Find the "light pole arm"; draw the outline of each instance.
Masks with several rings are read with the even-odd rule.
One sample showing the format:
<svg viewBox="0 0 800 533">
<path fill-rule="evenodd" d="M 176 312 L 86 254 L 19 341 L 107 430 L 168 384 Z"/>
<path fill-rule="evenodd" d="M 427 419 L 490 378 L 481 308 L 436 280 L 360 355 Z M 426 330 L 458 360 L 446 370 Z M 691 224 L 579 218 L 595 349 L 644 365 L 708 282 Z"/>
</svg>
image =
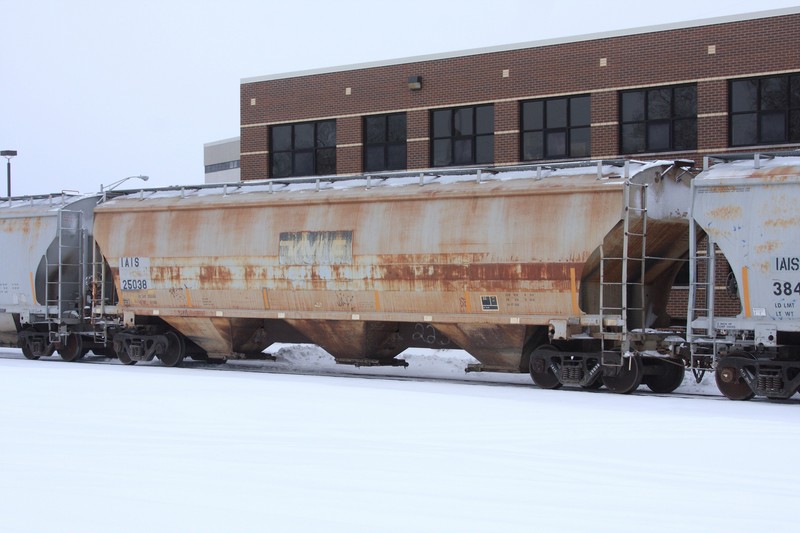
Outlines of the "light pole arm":
<svg viewBox="0 0 800 533">
<path fill-rule="evenodd" d="M 100 192 L 106 192 L 111 190 L 120 185 L 124 182 L 131 179 L 140 179 L 146 182 L 149 178 L 149 176 L 141 175 L 134 176 L 130 176 L 123 178 L 108 185 L 100 184 Z"/>
</svg>

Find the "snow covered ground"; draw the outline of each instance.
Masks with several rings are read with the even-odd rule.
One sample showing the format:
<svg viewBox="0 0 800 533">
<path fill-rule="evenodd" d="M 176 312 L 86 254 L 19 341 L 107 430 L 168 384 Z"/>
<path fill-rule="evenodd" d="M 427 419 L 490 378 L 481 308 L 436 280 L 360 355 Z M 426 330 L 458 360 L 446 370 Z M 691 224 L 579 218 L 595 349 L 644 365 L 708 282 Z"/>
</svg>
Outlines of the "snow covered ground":
<svg viewBox="0 0 800 533">
<path fill-rule="evenodd" d="M 157 364 L 126 366 L 25 360 L 16 350 L 0 349 L 0 529 L 5 532 L 138 531 L 514 532 L 519 531 L 778 531 L 797 524 L 797 484 L 800 479 L 800 400 L 732 402 L 719 397 L 712 385 L 684 384 L 683 390 L 705 393 L 696 398 L 539 390 L 524 376 L 462 374 L 468 357 L 459 352 L 409 354 L 410 368 L 389 371 L 400 376 L 449 376 L 475 383 L 355 378 L 351 374 L 377 371 L 335 366 L 325 354 L 308 347 L 285 347 L 277 351 L 278 362 L 242 363 L 293 370 L 312 367 L 326 376 L 165 368 Z"/>
</svg>

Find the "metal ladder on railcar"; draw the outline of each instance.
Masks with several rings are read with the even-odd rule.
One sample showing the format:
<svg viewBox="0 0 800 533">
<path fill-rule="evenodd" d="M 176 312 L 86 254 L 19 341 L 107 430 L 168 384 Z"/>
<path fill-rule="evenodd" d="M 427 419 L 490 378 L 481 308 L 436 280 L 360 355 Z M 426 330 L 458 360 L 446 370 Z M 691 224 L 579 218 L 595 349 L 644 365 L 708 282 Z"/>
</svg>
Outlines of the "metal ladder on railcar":
<svg viewBox="0 0 800 533">
<path fill-rule="evenodd" d="M 690 367 L 698 383 L 707 370 L 715 368 L 718 356 L 719 346 L 715 324 L 713 319 L 715 315 L 716 247 L 711 235 L 706 235 L 707 243 L 705 255 L 701 255 L 698 250 L 698 230 L 696 222 L 690 216 L 690 227 L 689 290 L 687 314 L 686 340 L 690 347 Z M 707 344 L 710 348 L 710 353 L 698 354 L 695 347 L 699 344 Z M 706 327 L 694 327 L 693 322 L 704 319 Z M 705 276 L 702 280 L 699 271 L 701 266 L 705 267 Z M 708 360 L 709 355 L 711 359 L 709 365 Z"/>
<path fill-rule="evenodd" d="M 624 186 L 623 209 L 623 241 L 621 257 L 606 257 L 601 244 L 600 251 L 600 296 L 599 301 L 601 352 L 601 364 L 608 366 L 622 366 L 625 354 L 630 350 L 631 334 L 629 327 L 629 317 L 631 312 L 639 312 L 641 328 L 645 326 L 645 286 L 647 219 L 647 185 L 634 183 L 627 179 Z M 620 264 L 620 281 L 609 281 L 605 279 L 606 266 L 615 262 Z M 606 288 L 618 289 L 620 293 L 620 306 L 608 306 L 605 302 Z M 630 287 L 639 291 L 639 307 L 629 307 L 628 300 Z M 638 281 L 632 283 L 627 279 L 632 267 L 640 270 Z M 632 220 L 635 216 L 641 219 L 641 232 L 632 232 Z M 633 238 L 638 238 L 640 244 L 638 253 L 632 254 Z M 609 342 L 612 346 L 621 350 L 610 349 Z M 639 200 L 638 207 L 635 201 L 638 195 Z"/>
<path fill-rule="evenodd" d="M 109 305 L 109 297 L 113 296 L 107 293 L 108 284 L 106 263 L 97 243 L 93 241 L 92 249 L 91 268 L 90 286 L 88 288 L 90 296 L 90 321 L 95 343 L 102 344 L 106 342 L 108 338 L 108 324 L 106 320 L 106 306 Z"/>
<path fill-rule="evenodd" d="M 83 236 L 84 230 L 82 222 L 83 215 L 81 211 L 59 210 L 57 218 L 57 265 L 47 264 L 46 297 L 47 320 L 52 324 L 61 325 L 64 321 L 79 322 L 84 318 L 83 283 L 85 276 L 85 267 L 83 259 Z M 55 279 L 51 281 L 49 275 L 51 268 L 55 268 Z"/>
</svg>

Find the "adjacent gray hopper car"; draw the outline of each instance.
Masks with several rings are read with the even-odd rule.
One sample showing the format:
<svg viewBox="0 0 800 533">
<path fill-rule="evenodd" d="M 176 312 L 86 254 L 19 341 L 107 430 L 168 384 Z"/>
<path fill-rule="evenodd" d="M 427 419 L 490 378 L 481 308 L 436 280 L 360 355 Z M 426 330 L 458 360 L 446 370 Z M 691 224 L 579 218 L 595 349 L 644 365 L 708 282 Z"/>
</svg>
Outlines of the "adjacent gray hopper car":
<svg viewBox="0 0 800 533">
<path fill-rule="evenodd" d="M 708 250 L 719 249 L 731 266 L 731 287 L 737 291 L 743 307 L 737 316 L 725 316 L 715 310 L 714 290 L 708 290 L 708 280 L 714 280 L 718 262 L 716 253 L 698 252 L 697 242 L 692 242 L 692 278 L 687 339 L 691 346 L 692 368 L 715 367 L 717 383 L 722 393 L 732 399 L 748 399 L 756 395 L 780 399 L 789 398 L 800 386 L 800 210 L 800 151 L 792 154 L 759 154 L 747 156 L 730 155 L 707 158 L 704 171 L 693 180 L 692 197 L 692 215 L 695 223 L 708 237 Z"/>
<path fill-rule="evenodd" d="M 650 331 L 671 324 L 665 310 L 670 287 L 688 252 L 689 162 L 603 162 L 519 168 L 457 170 L 399 175 L 277 180 L 256 184 L 141 191 L 112 198 L 95 209 L 94 237 L 110 266 L 120 296 L 119 309 L 127 330 L 114 337 L 114 348 L 126 363 L 158 356 L 167 364 L 178 364 L 188 354 L 215 359 L 256 357 L 275 341 L 301 341 L 317 343 L 340 362 L 361 365 L 404 364 L 397 356 L 410 346 L 463 348 L 481 363 L 472 369 L 531 373 L 535 382 L 550 389 L 565 384 L 593 387 L 604 384 L 616 392 L 630 392 L 643 381 L 656 390 L 673 390 L 683 378 L 684 366 L 671 352 L 659 351 L 660 335 Z"/>
<path fill-rule="evenodd" d="M 100 302 L 102 292 L 112 299 L 114 291 L 110 276 L 105 287 L 99 280 L 102 276 L 102 261 L 93 246 L 92 231 L 92 212 L 98 201 L 98 196 L 55 195 L 8 199 L 0 203 L 0 248 L 4 252 L 3 266 L 0 270 L 0 339 L 5 343 L 19 345 L 28 359 L 51 355 L 56 350 L 66 360 L 75 360 L 94 347 L 99 352 L 105 340 L 91 328 L 90 308 Z M 100 274 L 95 280 L 93 268 L 100 265 Z"/>
</svg>

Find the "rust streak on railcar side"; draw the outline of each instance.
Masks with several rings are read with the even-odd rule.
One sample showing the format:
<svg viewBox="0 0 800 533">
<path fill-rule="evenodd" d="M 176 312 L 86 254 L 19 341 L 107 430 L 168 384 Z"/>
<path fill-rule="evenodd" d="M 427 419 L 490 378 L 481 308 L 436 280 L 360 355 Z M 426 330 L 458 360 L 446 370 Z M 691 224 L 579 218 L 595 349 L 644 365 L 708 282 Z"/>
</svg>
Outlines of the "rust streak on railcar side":
<svg viewBox="0 0 800 533">
<path fill-rule="evenodd" d="M 709 216 L 721 220 L 727 220 L 738 219 L 742 217 L 743 213 L 742 206 L 738 205 L 730 205 L 726 206 L 722 206 L 713 210 L 709 212 Z"/>
<path fill-rule="evenodd" d="M 211 264 L 212 265 L 201 266 L 199 272 L 199 277 L 200 287 L 204 289 L 226 289 L 232 286 L 233 279 L 231 271 L 228 267 Z M 212 263 L 217 261 L 219 258 L 212 258 Z"/>
</svg>

